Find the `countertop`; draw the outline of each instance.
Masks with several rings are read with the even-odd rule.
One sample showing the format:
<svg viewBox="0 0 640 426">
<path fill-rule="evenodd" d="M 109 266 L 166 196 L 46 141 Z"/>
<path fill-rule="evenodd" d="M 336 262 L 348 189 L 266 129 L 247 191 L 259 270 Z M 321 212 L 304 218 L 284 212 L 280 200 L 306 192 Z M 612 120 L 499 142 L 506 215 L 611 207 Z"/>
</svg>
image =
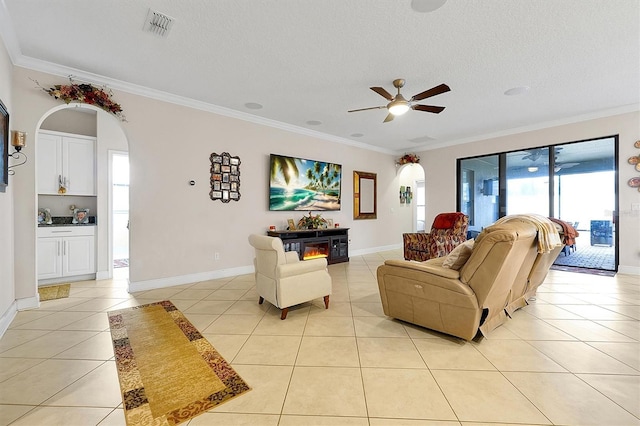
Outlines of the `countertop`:
<svg viewBox="0 0 640 426">
<path fill-rule="evenodd" d="M 77 223 L 72 223 L 74 217 L 70 216 L 66 216 L 60 217 L 53 216 L 51 224 L 38 223 L 38 227 L 50 227 L 73 226 L 96 226 L 96 216 L 89 216 L 88 218 L 89 222 L 81 224 Z"/>
<path fill-rule="evenodd" d="M 98 224 L 94 223 L 79 224 L 67 223 L 54 223 L 52 224 L 38 224 L 38 227 L 44 227 L 42 228 L 50 227 L 54 227 L 81 226 L 95 226 Z"/>
</svg>

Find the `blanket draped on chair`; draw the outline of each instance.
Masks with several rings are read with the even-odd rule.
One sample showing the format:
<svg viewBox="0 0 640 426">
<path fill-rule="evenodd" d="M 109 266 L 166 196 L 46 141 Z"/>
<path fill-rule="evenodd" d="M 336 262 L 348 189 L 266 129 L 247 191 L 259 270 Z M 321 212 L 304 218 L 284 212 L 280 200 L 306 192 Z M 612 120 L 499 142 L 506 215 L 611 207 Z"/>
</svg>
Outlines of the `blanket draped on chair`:
<svg viewBox="0 0 640 426">
<path fill-rule="evenodd" d="M 537 242 L 538 248 L 538 253 L 546 253 L 552 251 L 555 247 L 563 245 L 558 232 L 553 222 L 544 216 L 535 214 L 522 214 L 520 215 L 510 215 L 499 219 L 496 224 L 504 223 L 513 220 L 517 220 L 530 223 L 537 227 L 538 235 Z"/>
<path fill-rule="evenodd" d="M 570 224 L 564 221 L 554 218 L 550 217 L 549 219 L 555 223 L 559 224 L 563 228 L 563 232 L 564 244 L 568 246 L 572 246 L 576 243 L 575 238 L 579 236 L 579 232 Z"/>
</svg>

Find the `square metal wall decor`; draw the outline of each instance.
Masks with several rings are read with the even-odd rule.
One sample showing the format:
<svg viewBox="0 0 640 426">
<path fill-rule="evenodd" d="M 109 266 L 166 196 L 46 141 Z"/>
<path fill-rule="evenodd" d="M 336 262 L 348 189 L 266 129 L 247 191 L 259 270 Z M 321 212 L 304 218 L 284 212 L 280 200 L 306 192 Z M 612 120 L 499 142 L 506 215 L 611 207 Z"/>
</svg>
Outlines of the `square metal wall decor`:
<svg viewBox="0 0 640 426">
<path fill-rule="evenodd" d="M 240 197 L 240 166 L 241 162 L 239 156 L 231 156 L 227 151 L 220 154 L 212 153 L 210 157 L 211 165 L 211 175 L 210 182 L 211 186 L 210 197 L 213 200 L 221 200 L 224 204 L 232 200 L 239 201 Z"/>
</svg>

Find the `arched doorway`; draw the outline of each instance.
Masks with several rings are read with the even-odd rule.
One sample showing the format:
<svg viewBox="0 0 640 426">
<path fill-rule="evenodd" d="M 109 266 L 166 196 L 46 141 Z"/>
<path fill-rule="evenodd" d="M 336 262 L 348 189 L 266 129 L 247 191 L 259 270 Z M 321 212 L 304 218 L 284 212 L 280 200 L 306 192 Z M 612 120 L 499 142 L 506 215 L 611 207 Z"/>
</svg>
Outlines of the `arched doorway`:
<svg viewBox="0 0 640 426">
<path fill-rule="evenodd" d="M 401 165 L 397 171 L 400 189 L 400 193 L 404 189 L 405 196 L 400 195 L 400 209 L 399 213 L 402 226 L 402 232 L 416 232 L 425 230 L 426 199 L 425 188 L 425 173 L 423 168 L 418 162 Z"/>
<path fill-rule="evenodd" d="M 57 217 L 64 223 L 75 216 L 72 208 L 88 210 L 88 215 L 95 220 L 95 233 L 94 274 L 96 279 L 107 279 L 113 277 L 113 257 L 112 253 L 113 227 L 111 189 L 109 185 L 111 181 L 110 154 L 113 151 L 128 153 L 128 139 L 120 121 L 115 117 L 99 108 L 85 104 L 72 104 L 58 106 L 46 112 L 40 119 L 36 128 L 35 145 L 36 168 L 35 173 L 36 182 L 39 182 L 39 173 L 47 161 L 44 135 L 66 137 L 73 139 L 74 135 L 79 140 L 94 140 L 93 153 L 95 183 L 94 190 L 79 195 L 74 193 L 55 194 L 50 191 L 41 191 L 38 183 L 36 190 L 36 210 L 49 209 L 51 216 Z M 59 281 L 58 277 L 44 280 L 40 271 L 43 260 L 38 246 L 36 252 L 36 274 L 39 285 Z M 69 163 L 80 161 L 85 161 L 72 156 L 67 159 Z M 69 277 L 64 276 L 62 281 L 74 281 L 73 276 Z"/>
</svg>

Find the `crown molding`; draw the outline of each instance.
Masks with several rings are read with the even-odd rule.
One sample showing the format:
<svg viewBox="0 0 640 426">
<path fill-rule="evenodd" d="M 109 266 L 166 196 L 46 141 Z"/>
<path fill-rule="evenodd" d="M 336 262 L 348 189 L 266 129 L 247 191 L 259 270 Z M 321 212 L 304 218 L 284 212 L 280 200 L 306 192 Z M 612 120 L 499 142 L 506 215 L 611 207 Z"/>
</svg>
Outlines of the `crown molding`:
<svg viewBox="0 0 640 426">
<path fill-rule="evenodd" d="M 531 125 L 508 129 L 496 132 L 445 141 L 438 143 L 431 143 L 428 145 L 424 145 L 416 148 L 415 151 L 426 151 L 458 145 L 518 134 L 550 128 L 587 121 L 640 111 L 640 104 L 632 104 L 570 117 L 538 123 Z"/>
<path fill-rule="evenodd" d="M 158 90 L 138 85 L 73 68 L 37 59 L 20 54 L 14 62 L 15 66 L 46 73 L 66 77 L 72 76 L 76 79 L 101 86 L 105 85 L 110 88 L 160 101 L 174 104 L 212 113 L 253 123 L 286 131 L 358 148 L 390 155 L 394 155 L 395 151 L 363 143 L 274 120 L 200 101 Z"/>
</svg>

